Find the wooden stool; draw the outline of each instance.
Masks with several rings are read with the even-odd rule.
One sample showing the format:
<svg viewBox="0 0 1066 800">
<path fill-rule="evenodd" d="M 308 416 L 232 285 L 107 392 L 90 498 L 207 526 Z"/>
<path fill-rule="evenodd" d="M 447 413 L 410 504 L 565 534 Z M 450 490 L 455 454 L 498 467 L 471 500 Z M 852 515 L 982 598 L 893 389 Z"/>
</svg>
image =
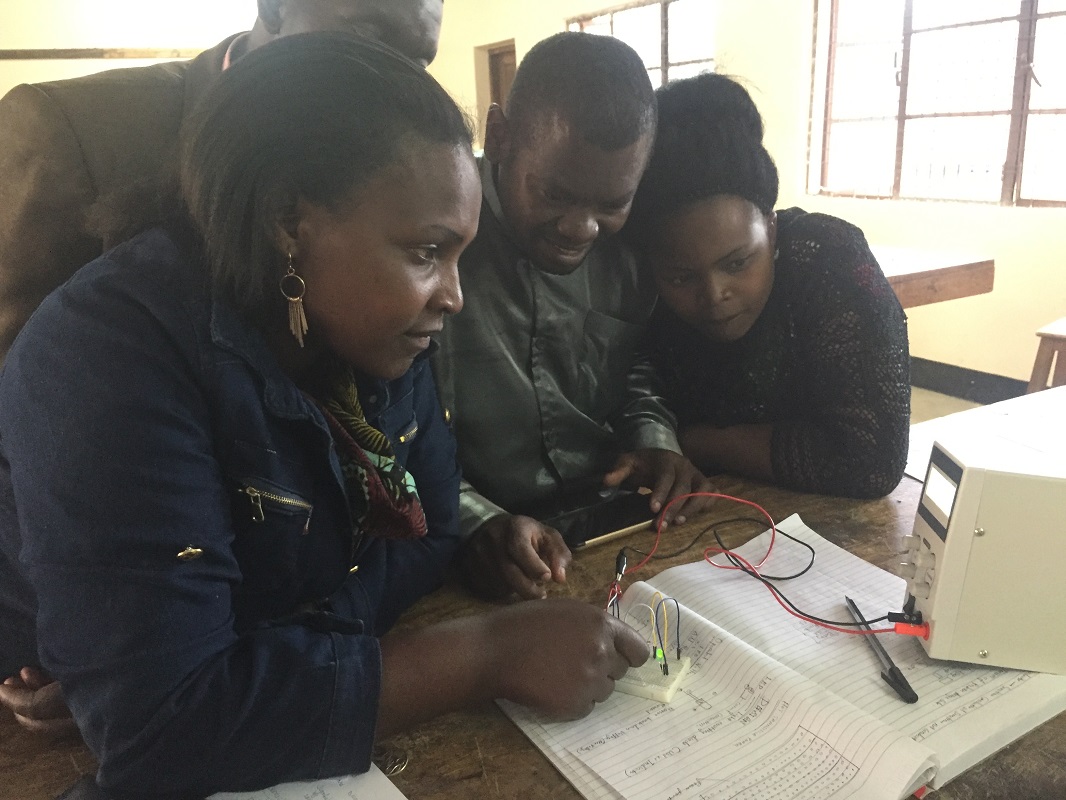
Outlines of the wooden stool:
<svg viewBox="0 0 1066 800">
<path fill-rule="evenodd" d="M 1066 316 L 1038 330 L 1037 335 L 1040 339 L 1031 379 L 1028 385 L 1027 394 L 1048 388 L 1048 380 L 1052 372 L 1052 364 L 1054 360 L 1054 375 L 1051 382 L 1051 387 L 1066 386 Z"/>
</svg>

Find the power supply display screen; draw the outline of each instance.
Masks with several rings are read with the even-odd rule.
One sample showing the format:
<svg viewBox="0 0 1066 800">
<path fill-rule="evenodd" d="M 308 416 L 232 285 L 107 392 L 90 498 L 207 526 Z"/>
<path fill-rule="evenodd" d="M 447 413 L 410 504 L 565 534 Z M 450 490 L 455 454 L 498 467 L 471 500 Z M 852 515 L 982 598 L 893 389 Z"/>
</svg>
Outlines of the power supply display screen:
<svg viewBox="0 0 1066 800">
<path fill-rule="evenodd" d="M 936 466 L 931 465 L 925 485 L 925 501 L 932 504 L 934 509 L 945 525 L 948 523 L 958 487 Z"/>
<path fill-rule="evenodd" d="M 946 540 L 947 532 L 963 471 L 962 467 L 956 463 L 942 450 L 934 444 L 919 507 L 919 514 L 928 524 L 941 540 Z"/>
</svg>

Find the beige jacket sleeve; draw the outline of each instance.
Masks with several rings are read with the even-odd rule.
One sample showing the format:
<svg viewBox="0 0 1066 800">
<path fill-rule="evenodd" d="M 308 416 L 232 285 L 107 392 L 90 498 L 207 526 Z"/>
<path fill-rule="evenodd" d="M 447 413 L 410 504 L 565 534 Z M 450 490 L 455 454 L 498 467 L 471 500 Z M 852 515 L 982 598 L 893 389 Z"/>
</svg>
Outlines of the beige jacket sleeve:
<svg viewBox="0 0 1066 800">
<path fill-rule="evenodd" d="M 168 62 L 142 67 L 122 68 L 73 79 L 17 87 L 0 100 L 0 359 L 5 358 L 13 339 L 45 296 L 117 241 L 102 241 L 87 228 L 87 216 L 98 199 L 109 198 L 133 185 L 149 184 L 162 178 L 173 163 L 183 122 L 193 112 L 200 98 L 221 73 L 225 55 L 236 34 L 189 61 Z"/>
<path fill-rule="evenodd" d="M 0 100 L 0 361 L 5 357 L 15 336 L 46 295 L 72 275 L 79 267 L 101 253 L 101 243 L 84 232 L 85 213 L 97 196 L 77 139 L 64 113 L 39 86 L 19 85 Z"/>
</svg>

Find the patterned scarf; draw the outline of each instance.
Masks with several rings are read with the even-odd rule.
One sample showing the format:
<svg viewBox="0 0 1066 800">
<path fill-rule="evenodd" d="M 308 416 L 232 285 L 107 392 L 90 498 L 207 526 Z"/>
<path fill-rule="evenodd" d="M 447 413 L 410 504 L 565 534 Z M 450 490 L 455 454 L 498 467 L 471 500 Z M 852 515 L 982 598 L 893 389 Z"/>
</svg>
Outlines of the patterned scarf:
<svg viewBox="0 0 1066 800">
<path fill-rule="evenodd" d="M 356 526 L 353 541 L 353 550 L 363 535 L 392 539 L 409 539 L 424 536 L 428 529 L 413 478 L 396 458 L 391 444 L 385 435 L 366 422 L 360 402 L 352 368 L 339 365 L 332 373 L 332 378 L 326 389 L 324 401 L 315 400 L 327 421 L 336 444 L 348 492 L 349 503 Z"/>
</svg>

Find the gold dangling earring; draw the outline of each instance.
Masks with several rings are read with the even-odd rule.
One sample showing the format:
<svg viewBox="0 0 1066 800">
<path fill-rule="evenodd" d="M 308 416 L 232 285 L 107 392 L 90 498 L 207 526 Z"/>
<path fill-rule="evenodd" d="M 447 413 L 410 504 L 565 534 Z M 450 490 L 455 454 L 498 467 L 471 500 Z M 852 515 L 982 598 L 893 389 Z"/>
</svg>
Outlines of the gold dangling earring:
<svg viewBox="0 0 1066 800">
<path fill-rule="evenodd" d="M 304 345 L 304 336 L 308 330 L 307 320 L 303 306 L 303 298 L 306 288 L 304 280 L 295 272 L 292 253 L 288 253 L 288 271 L 281 279 L 279 285 L 282 295 L 288 300 L 289 322 L 289 329 L 302 349 Z"/>
</svg>

